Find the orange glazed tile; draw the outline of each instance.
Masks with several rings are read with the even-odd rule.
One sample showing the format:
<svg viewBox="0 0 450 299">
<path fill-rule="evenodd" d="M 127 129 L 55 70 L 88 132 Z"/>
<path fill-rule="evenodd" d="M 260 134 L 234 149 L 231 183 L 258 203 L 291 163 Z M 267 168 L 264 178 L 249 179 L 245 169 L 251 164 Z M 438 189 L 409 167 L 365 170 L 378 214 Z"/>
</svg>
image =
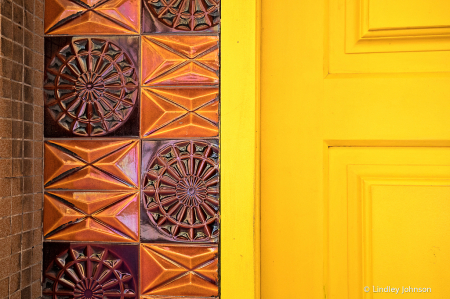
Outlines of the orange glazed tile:
<svg viewBox="0 0 450 299">
<path fill-rule="evenodd" d="M 181 245 L 141 244 L 140 251 L 140 267 L 141 295 L 152 295 L 204 297 L 218 296 L 218 250 L 217 246 L 199 246 Z"/>
<path fill-rule="evenodd" d="M 138 241 L 139 219 L 139 210 L 138 193 L 116 192 L 111 192 L 67 191 L 65 192 L 46 192 L 44 198 L 44 213 L 43 228 L 45 238 L 49 240 L 86 241 L 127 242 Z"/>
<path fill-rule="evenodd" d="M 45 33 L 56 35 L 60 34 L 69 35 L 102 34 L 135 34 L 139 33 L 140 23 L 140 10 L 141 0 L 45 0 Z"/>
<path fill-rule="evenodd" d="M 218 98 L 219 88 L 205 88 L 147 89 L 142 89 L 141 104 L 141 133 L 142 137 L 165 138 L 206 137 L 214 137 L 218 135 L 218 116 L 219 100 Z"/>
<path fill-rule="evenodd" d="M 68 141 L 46 141 L 44 148 L 44 180 L 45 188 L 50 189 L 105 190 L 115 190 L 138 189 L 139 156 L 139 150 L 138 141 L 132 141 L 128 140 L 120 141 L 92 141 L 70 140 Z"/>
<path fill-rule="evenodd" d="M 219 83 L 218 75 L 219 65 L 218 52 L 219 54 L 218 40 L 218 36 L 143 36 L 142 41 L 142 75 L 143 85 L 215 85 Z"/>
</svg>

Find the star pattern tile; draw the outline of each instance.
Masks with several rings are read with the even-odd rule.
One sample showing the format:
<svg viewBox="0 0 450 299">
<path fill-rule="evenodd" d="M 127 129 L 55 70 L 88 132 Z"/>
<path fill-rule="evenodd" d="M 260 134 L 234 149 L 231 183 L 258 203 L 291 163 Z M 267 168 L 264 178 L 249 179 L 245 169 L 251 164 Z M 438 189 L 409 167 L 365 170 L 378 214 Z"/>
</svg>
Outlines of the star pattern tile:
<svg viewBox="0 0 450 299">
<path fill-rule="evenodd" d="M 215 87 L 213 88 L 178 88 L 164 89 L 160 88 L 146 89 L 142 89 L 141 126 L 142 130 L 140 135 L 144 138 L 172 138 L 195 137 L 214 137 L 218 135 L 218 115 L 219 101 L 218 97 L 219 89 Z"/>
<path fill-rule="evenodd" d="M 59 35 L 81 35 L 104 34 L 138 34 L 140 30 L 140 10 L 141 0 L 45 0 L 45 18 L 44 25 L 46 34 Z"/>
<path fill-rule="evenodd" d="M 89 190 L 114 190 L 137 189 L 139 184 L 138 180 L 139 162 L 139 149 L 137 141 L 123 140 L 125 141 L 98 141 L 62 140 L 60 141 L 46 141 L 44 148 L 44 183 L 46 189 L 66 189 Z"/>
<path fill-rule="evenodd" d="M 134 242 L 138 241 L 139 228 L 138 197 L 138 192 L 114 192 L 64 191 L 62 192 L 46 192 L 44 198 L 44 237 L 49 240 L 84 241 L 130 242 Z"/>
<path fill-rule="evenodd" d="M 219 82 L 218 74 L 219 68 L 219 55 L 218 36 L 195 36 L 162 35 L 158 36 L 142 36 L 142 84 L 147 86 L 160 85 L 217 85 Z"/>
<path fill-rule="evenodd" d="M 191 296 L 194 297 L 198 296 L 209 297 L 218 295 L 218 246 L 212 246 L 167 245 L 154 244 L 141 244 L 140 249 L 141 259 L 140 265 L 141 295 Z"/>
</svg>

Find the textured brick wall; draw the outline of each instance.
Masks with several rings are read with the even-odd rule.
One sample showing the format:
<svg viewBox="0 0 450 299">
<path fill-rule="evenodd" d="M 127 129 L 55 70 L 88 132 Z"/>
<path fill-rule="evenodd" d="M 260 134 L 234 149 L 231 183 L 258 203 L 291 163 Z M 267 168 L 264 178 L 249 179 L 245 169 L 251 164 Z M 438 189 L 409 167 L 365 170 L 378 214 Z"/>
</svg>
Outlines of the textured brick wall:
<svg viewBox="0 0 450 299">
<path fill-rule="evenodd" d="M 43 0 L 1 0 L 1 39 L 0 138 L 0 298 L 39 298 L 41 293 L 40 277 L 41 279 L 42 235 L 41 229 L 43 197 L 42 193 L 43 137 L 43 98 L 42 93 L 43 71 Z"/>
</svg>

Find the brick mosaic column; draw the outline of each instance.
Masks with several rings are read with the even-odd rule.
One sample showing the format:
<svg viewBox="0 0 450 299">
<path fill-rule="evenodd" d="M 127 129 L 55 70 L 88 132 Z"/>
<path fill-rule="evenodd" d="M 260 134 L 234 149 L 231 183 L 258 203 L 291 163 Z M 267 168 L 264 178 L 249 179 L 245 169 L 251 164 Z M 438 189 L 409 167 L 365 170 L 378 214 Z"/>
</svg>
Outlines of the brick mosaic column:
<svg viewBox="0 0 450 299">
<path fill-rule="evenodd" d="M 42 184 L 43 162 L 43 100 L 42 83 L 43 79 L 44 3 L 39 0 L 2 0 L 0 9 L 1 24 L 0 115 L 0 258 L 0 298 L 25 299 L 41 297 L 42 249 L 42 210 L 43 194 Z"/>
<path fill-rule="evenodd" d="M 44 116 L 44 209 L 43 298 L 210 298 L 219 296 L 218 259 L 220 201 L 219 96 L 219 40 L 220 0 L 45 0 Z"/>
</svg>

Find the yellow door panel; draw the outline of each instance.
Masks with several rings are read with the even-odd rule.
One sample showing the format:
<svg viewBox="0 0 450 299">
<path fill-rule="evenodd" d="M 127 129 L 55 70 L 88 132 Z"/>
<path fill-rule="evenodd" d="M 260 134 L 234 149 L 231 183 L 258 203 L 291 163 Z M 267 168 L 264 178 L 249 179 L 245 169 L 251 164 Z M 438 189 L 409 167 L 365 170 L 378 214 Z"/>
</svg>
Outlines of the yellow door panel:
<svg viewBox="0 0 450 299">
<path fill-rule="evenodd" d="M 303 298 L 312 299 L 344 299 L 393 298 L 397 295 L 373 292 L 373 286 L 431 288 L 432 293 L 410 293 L 404 298 L 446 298 L 448 293 L 450 245 L 448 240 L 450 222 L 450 64 L 450 1 L 432 0 L 389 1 L 369 0 L 283 1 L 283 6 L 278 2 L 262 0 L 261 103 L 261 298 L 266 299 Z M 371 287 L 369 293 L 364 291 L 365 286 Z"/>
<path fill-rule="evenodd" d="M 399 294 L 413 294 L 428 293 L 427 298 L 445 298 L 450 273 L 446 269 L 450 261 L 450 240 L 444 236 L 450 235 L 450 148 L 404 147 L 329 147 L 329 193 L 327 225 L 328 229 L 328 265 L 324 273 L 329 279 L 329 298 L 370 298 L 382 294 L 384 298 L 394 298 Z M 381 293 L 387 286 L 390 293 Z"/>
<path fill-rule="evenodd" d="M 433 13 L 425 14 L 422 10 L 423 0 L 409 1 L 409 7 L 399 14 L 395 5 L 383 10 L 382 4 L 377 1 L 361 0 L 329 0 L 328 7 L 325 12 L 325 22 L 329 25 L 324 33 L 326 37 L 325 59 L 329 60 L 328 68 L 330 74 L 353 73 L 387 73 L 432 72 L 444 72 L 450 70 L 450 63 L 448 53 L 441 51 L 450 49 L 450 17 L 446 11 L 450 11 L 450 2 L 435 0 L 427 2 L 433 3 Z M 419 26 L 415 14 L 422 15 L 422 24 L 428 23 L 433 24 L 436 19 L 442 19 L 441 14 L 445 19 L 447 24 L 439 25 Z M 389 20 L 396 14 L 397 20 L 397 26 Z M 412 15 L 406 11 L 421 11 Z M 386 28 L 377 28 L 377 24 L 381 26 Z M 376 19 L 375 23 L 370 21 Z"/>
<path fill-rule="evenodd" d="M 370 28 L 375 30 L 386 29 L 397 29 L 450 27 L 448 5 L 448 0 L 436 0 L 432 1 L 428 0 L 418 0 L 414 1 L 406 0 L 398 0 L 394 1 L 386 0 L 377 0 L 373 1 L 367 0 L 363 0 L 363 2 L 368 3 L 368 9 L 370 13 L 368 19 Z"/>
</svg>

